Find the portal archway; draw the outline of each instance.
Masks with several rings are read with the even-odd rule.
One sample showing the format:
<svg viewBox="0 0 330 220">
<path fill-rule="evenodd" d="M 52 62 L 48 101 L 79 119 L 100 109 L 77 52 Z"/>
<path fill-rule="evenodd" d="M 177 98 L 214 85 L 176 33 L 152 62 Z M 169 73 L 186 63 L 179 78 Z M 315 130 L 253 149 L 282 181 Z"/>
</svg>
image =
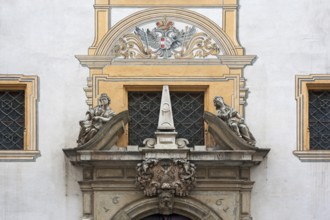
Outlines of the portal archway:
<svg viewBox="0 0 330 220">
<path fill-rule="evenodd" d="M 214 212 L 214 211 L 204 204 L 199 201 L 192 198 L 174 198 L 173 213 L 192 219 L 209 220 L 221 220 L 223 219 Z M 120 210 L 111 220 L 119 220 L 142 219 L 152 215 L 159 214 L 158 203 L 158 198 L 148 198 L 140 200 L 134 202 Z"/>
</svg>

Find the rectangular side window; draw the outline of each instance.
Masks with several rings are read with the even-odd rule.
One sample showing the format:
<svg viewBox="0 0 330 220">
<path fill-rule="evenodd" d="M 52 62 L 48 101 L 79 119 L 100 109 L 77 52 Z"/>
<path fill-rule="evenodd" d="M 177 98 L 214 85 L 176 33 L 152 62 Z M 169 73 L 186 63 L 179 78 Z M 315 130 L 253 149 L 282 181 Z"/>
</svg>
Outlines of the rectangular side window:
<svg viewBox="0 0 330 220">
<path fill-rule="evenodd" d="M 310 142 L 310 150 L 330 150 L 330 92 L 326 90 L 317 91 L 309 90 L 309 120 Z"/>
<path fill-rule="evenodd" d="M 14 91 L 7 90 L 5 91 L 0 91 L 0 150 L 24 150 L 24 140 L 25 118 L 25 90 L 20 90 Z"/>
</svg>

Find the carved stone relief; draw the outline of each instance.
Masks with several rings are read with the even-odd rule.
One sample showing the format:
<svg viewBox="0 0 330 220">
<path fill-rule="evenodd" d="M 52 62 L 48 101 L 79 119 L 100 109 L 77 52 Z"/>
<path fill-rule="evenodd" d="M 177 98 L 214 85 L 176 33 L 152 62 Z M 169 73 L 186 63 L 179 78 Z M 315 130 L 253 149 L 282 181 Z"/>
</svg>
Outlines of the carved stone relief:
<svg viewBox="0 0 330 220">
<path fill-rule="evenodd" d="M 195 26 L 186 26 L 180 30 L 175 27 L 175 23 L 169 20 L 165 17 L 164 19 L 156 22 L 156 27 L 150 30 L 148 27 L 145 31 L 144 28 L 136 27 L 134 33 L 127 34 L 118 40 L 118 43 L 113 47 L 112 54 L 116 57 L 120 57 L 126 59 L 167 59 L 171 58 L 178 59 L 187 59 L 213 57 L 218 57 L 221 53 L 220 49 L 212 39 L 205 32 L 198 32 Z"/>
<path fill-rule="evenodd" d="M 183 196 L 187 196 L 190 190 L 194 188 L 196 184 L 196 177 L 195 175 L 196 169 L 195 165 L 184 159 L 148 159 L 137 165 L 137 174 L 136 185 L 143 191 L 145 195 L 149 197 L 158 196 L 159 204 L 159 209 L 162 214 L 171 214 L 173 207 L 173 197 L 176 196 L 182 197 Z"/>
</svg>

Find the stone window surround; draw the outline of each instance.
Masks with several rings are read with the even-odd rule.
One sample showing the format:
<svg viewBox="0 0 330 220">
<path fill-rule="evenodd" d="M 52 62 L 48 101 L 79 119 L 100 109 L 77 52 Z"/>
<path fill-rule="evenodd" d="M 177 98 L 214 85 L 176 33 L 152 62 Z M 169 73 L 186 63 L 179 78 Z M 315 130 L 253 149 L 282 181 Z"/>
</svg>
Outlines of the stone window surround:
<svg viewBox="0 0 330 220">
<path fill-rule="evenodd" d="M 330 161 L 330 150 L 310 150 L 309 129 L 308 123 L 309 121 L 309 96 L 308 92 L 311 90 L 330 90 L 330 74 L 310 74 L 308 75 L 296 75 L 296 90 L 297 112 L 297 148 L 293 153 L 302 161 Z"/>
<path fill-rule="evenodd" d="M 25 90 L 25 120 L 24 143 L 23 150 L 0 150 L 0 161 L 35 161 L 36 157 L 40 155 L 37 145 L 37 121 L 36 117 L 38 96 L 38 77 L 34 75 L 28 75 L 0 74 L 0 89 L 5 90 Z"/>
</svg>

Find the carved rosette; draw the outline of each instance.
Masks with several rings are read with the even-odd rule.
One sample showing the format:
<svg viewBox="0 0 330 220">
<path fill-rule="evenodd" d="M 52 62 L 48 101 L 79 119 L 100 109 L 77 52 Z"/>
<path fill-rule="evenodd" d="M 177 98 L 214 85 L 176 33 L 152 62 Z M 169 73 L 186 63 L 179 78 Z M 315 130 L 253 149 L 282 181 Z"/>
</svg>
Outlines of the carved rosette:
<svg viewBox="0 0 330 220">
<path fill-rule="evenodd" d="M 137 164 L 137 174 L 136 185 L 143 191 L 145 195 L 150 197 L 154 196 L 158 196 L 159 200 L 159 209 L 162 214 L 171 214 L 173 203 L 173 196 L 187 196 L 190 190 L 194 188 L 196 184 L 196 166 L 188 161 L 184 159 L 147 159 L 141 163 Z"/>
</svg>

